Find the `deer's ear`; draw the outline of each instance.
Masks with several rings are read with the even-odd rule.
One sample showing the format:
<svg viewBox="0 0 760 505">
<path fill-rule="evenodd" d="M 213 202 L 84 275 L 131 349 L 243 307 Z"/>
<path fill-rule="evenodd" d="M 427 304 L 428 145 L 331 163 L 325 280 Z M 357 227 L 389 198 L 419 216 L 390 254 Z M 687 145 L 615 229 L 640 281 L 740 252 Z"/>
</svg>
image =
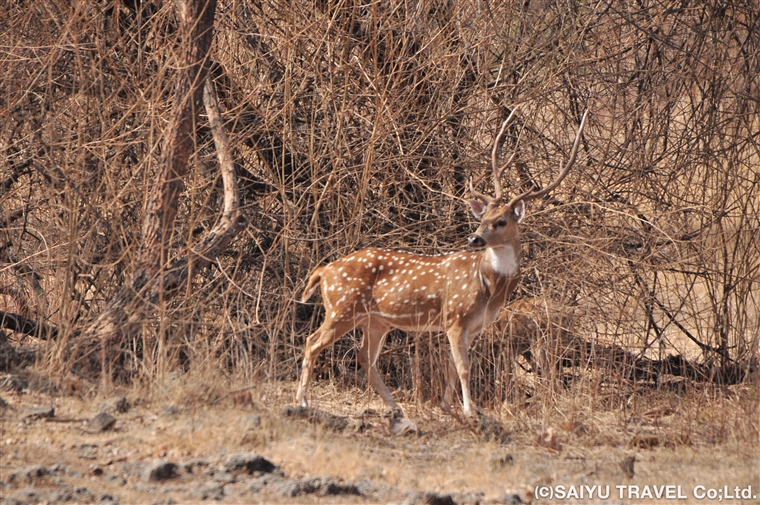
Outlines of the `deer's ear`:
<svg viewBox="0 0 760 505">
<path fill-rule="evenodd" d="M 470 204 L 471 210 L 473 215 L 477 221 L 481 221 L 482 217 L 486 210 L 487 206 L 488 205 L 476 199 L 471 199 Z"/>
<path fill-rule="evenodd" d="M 525 205 L 523 200 L 520 200 L 514 204 L 513 211 L 515 219 L 518 224 L 522 221 L 525 215 Z"/>
</svg>

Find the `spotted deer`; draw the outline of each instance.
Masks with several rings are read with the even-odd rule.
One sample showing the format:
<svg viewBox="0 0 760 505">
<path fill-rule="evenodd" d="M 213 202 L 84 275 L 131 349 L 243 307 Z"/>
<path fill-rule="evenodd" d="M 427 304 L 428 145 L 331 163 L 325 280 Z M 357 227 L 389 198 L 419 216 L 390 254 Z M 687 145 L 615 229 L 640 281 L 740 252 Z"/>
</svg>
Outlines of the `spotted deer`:
<svg viewBox="0 0 760 505">
<path fill-rule="evenodd" d="M 468 244 L 472 250 L 433 256 L 371 248 L 360 250 L 316 269 L 309 278 L 301 299 L 304 304 L 320 286 L 325 310 L 324 323 L 306 339 L 301 376 L 296 399 L 301 406 L 308 406 L 307 393 L 315 359 L 321 351 L 352 329 L 361 327 L 363 334 L 358 360 L 373 387 L 392 410 L 403 414 L 379 374 L 375 364 L 388 333 L 393 327 L 406 331 L 444 331 L 448 337 L 453 365 L 461 383 L 463 410 L 466 416 L 473 417 L 470 384 L 469 347 L 475 336 L 496 318 L 518 282 L 520 263 L 520 243 L 518 226 L 525 214 L 525 202 L 546 195 L 560 184 L 574 164 L 587 113 L 583 114 L 567 163 L 560 162 L 558 177 L 543 190 L 525 192 L 504 203 L 501 177 L 504 170 L 515 159 L 516 151 L 500 168 L 498 154 L 501 138 L 517 112 L 516 107 L 502 125 L 495 139 L 491 154 L 494 198 L 475 191 L 470 179 L 470 190 L 474 198 L 470 200 L 471 211 L 480 224 L 476 232 L 468 237 Z M 448 391 L 456 379 L 451 374 Z M 451 393 L 446 392 L 444 404 L 450 399 Z"/>
</svg>

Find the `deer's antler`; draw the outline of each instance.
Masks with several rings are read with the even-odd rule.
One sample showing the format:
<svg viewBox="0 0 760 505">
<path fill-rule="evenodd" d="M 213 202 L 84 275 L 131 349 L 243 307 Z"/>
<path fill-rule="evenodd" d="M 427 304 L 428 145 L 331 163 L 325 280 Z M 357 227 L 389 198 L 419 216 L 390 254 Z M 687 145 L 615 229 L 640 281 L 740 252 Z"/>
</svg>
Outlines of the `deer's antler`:
<svg viewBox="0 0 760 505">
<path fill-rule="evenodd" d="M 575 137 L 571 152 L 566 164 L 561 161 L 559 165 L 560 172 L 558 176 L 550 185 L 539 191 L 528 191 L 513 198 L 508 205 L 512 206 L 521 200 L 525 202 L 532 199 L 539 198 L 549 193 L 557 187 L 566 176 L 576 160 L 577 153 L 581 137 L 588 114 L 588 110 L 586 110 L 583 115 Z"/>
<path fill-rule="evenodd" d="M 513 161 L 517 153 L 513 153 L 506 163 L 499 167 L 498 160 L 498 151 L 499 145 L 508 125 L 512 122 L 520 108 L 518 106 L 513 109 L 508 117 L 503 123 L 494 141 L 491 155 L 492 161 L 492 170 L 494 189 L 494 197 L 492 198 L 475 190 L 472 184 L 472 179 L 470 179 L 470 191 L 476 198 L 488 203 L 493 203 L 501 200 L 503 193 L 501 182 L 501 176 L 503 172 Z"/>
</svg>

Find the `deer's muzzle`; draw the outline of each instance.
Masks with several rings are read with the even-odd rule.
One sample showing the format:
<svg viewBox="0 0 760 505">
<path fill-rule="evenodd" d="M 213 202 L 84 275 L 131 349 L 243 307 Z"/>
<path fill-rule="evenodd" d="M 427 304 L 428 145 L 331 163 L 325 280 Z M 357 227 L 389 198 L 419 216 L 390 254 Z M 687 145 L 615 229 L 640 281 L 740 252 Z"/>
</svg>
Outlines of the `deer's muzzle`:
<svg viewBox="0 0 760 505">
<path fill-rule="evenodd" d="M 476 234 L 473 234 L 468 237 L 468 246 L 478 249 L 486 246 L 486 242 L 481 236 Z"/>
</svg>

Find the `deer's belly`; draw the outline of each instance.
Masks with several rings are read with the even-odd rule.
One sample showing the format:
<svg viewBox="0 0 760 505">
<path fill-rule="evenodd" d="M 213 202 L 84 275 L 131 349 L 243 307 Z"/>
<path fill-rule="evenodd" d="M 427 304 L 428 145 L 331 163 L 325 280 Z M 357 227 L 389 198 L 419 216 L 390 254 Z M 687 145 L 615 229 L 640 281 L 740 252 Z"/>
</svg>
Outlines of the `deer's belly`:
<svg viewBox="0 0 760 505">
<path fill-rule="evenodd" d="M 494 311 L 490 311 L 485 308 L 484 309 L 467 314 L 465 321 L 463 321 L 463 327 L 464 325 L 471 336 L 475 336 L 492 324 L 497 319 L 499 312 L 498 310 Z"/>
<path fill-rule="evenodd" d="M 439 313 L 427 312 L 417 312 L 411 311 L 407 313 L 399 312 L 398 311 L 391 313 L 380 310 L 372 311 L 372 316 L 381 318 L 388 325 L 402 330 L 412 332 L 439 331 L 443 330 Z"/>
</svg>

